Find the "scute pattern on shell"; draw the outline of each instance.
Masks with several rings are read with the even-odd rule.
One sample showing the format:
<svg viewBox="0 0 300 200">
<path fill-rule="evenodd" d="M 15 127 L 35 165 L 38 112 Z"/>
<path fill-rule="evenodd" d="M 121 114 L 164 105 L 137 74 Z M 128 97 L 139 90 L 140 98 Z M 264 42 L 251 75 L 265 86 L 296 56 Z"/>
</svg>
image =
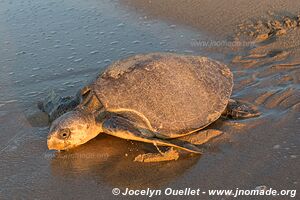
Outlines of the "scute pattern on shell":
<svg viewBox="0 0 300 200">
<path fill-rule="evenodd" d="M 163 137 L 170 138 L 182 136 L 194 130 L 200 129 L 208 125 L 218 119 L 225 108 L 231 95 L 233 84 L 233 78 L 232 74 L 227 66 L 221 63 L 205 57 L 167 53 L 151 53 L 147 54 L 133 56 L 114 63 L 101 75 L 97 78 L 92 87 L 106 109 L 110 110 L 119 109 L 128 109 L 136 111 L 148 119 L 154 131 L 160 133 Z"/>
</svg>

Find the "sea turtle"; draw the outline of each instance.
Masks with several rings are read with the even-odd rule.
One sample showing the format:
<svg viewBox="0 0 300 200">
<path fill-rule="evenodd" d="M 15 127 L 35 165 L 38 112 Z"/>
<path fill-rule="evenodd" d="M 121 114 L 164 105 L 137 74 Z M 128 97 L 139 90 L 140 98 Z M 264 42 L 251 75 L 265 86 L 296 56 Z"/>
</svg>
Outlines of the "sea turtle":
<svg viewBox="0 0 300 200">
<path fill-rule="evenodd" d="M 100 133 L 104 133 L 124 139 L 140 141 L 153 144 L 157 146 L 168 146 L 194 153 L 202 153 L 194 144 L 201 144 L 221 133 L 220 131 L 214 132 L 200 130 L 217 120 L 221 115 L 233 118 L 247 118 L 260 115 L 257 110 L 246 104 L 230 99 L 233 86 L 233 75 L 226 65 L 206 57 L 171 53 L 149 53 L 129 57 L 111 64 L 108 68 L 99 74 L 93 82 L 80 90 L 76 96 L 52 99 L 39 104 L 39 108 L 48 114 L 52 122 L 47 142 L 49 149 L 64 150 L 83 144 L 95 137 Z M 161 152 L 161 157 L 168 154 Z"/>
</svg>

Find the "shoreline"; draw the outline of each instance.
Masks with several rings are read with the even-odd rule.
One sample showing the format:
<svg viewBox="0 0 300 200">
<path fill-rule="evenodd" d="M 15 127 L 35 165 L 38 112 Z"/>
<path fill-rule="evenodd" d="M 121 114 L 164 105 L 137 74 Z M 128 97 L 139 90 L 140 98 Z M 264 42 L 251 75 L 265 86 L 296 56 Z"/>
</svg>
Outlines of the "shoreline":
<svg viewBox="0 0 300 200">
<path fill-rule="evenodd" d="M 126 0 L 124 1 L 118 1 L 120 5 L 142 16 L 147 20 L 159 20 L 184 26 L 200 32 L 203 36 L 201 41 L 194 41 L 190 44 L 193 50 L 207 56 L 211 55 L 215 58 L 224 60 L 228 64 L 236 61 L 236 57 L 247 55 L 251 57 L 254 55 L 263 55 L 277 50 L 285 52 L 289 55 L 291 65 L 300 62 L 300 46 L 300 2 L 293 2 L 286 0 L 270 0 L 262 1 L 256 0 L 252 1 L 242 0 L 237 4 L 235 0 L 219 0 L 213 1 L 205 0 L 201 1 L 193 0 L 188 1 L 180 0 L 172 0 L 168 1 L 158 0 Z M 289 23 L 296 23 L 295 27 Z M 278 27 L 278 22 L 283 28 Z M 234 43 L 239 45 L 230 45 Z M 291 20 L 293 21 L 286 21 L 286 19 Z"/>
<path fill-rule="evenodd" d="M 238 24 L 249 22 L 253 20 L 266 19 L 270 19 L 270 15 L 281 15 L 279 16 L 288 15 L 286 16 L 296 15 L 300 7 L 300 2 L 284 0 L 268 0 L 264 1 L 256 0 L 250 1 L 246 0 L 242 0 L 238 2 L 234 0 L 215 0 L 217 1 L 204 0 L 200 1 L 194 0 L 187 1 L 183 0 L 171 0 L 167 1 L 159 0 L 126 0 L 124 1 L 120 1 L 121 4 L 131 7 L 133 11 L 140 13 L 142 15 L 148 15 L 153 18 L 160 19 L 183 24 L 214 35 L 214 36 L 223 38 L 232 35 Z"/>
</svg>

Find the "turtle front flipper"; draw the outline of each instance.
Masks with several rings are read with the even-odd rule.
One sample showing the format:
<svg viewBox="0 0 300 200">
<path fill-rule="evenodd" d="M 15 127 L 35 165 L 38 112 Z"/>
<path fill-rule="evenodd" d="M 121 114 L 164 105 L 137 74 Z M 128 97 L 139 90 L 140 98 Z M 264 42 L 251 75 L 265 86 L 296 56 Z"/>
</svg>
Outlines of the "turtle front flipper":
<svg viewBox="0 0 300 200">
<path fill-rule="evenodd" d="M 225 110 L 222 114 L 222 116 L 226 118 L 237 119 L 243 119 L 257 117 L 261 115 L 261 114 L 255 106 L 250 104 L 250 103 L 243 102 L 239 100 L 236 100 L 230 99 L 227 106 Z"/>
<path fill-rule="evenodd" d="M 43 112 L 44 112 L 48 115 L 49 119 L 50 122 L 54 121 L 54 120 L 62 115 L 67 112 L 72 110 L 79 105 L 80 101 L 80 99 L 76 96 L 72 96 L 62 97 L 53 91 L 51 91 L 47 97 L 42 101 L 39 101 L 38 104 L 38 108 Z"/>
<path fill-rule="evenodd" d="M 154 134 L 147 130 L 147 131 L 140 129 L 128 120 L 127 119 L 120 116 L 111 116 L 103 121 L 102 126 L 103 132 L 104 132 L 110 135 L 129 140 L 141 141 L 142 142 L 154 144 L 156 146 L 167 146 L 176 148 L 190 152 L 199 154 L 202 153 L 200 149 L 193 145 L 185 141 L 180 140 L 176 139 L 168 140 L 164 140 L 156 138 Z M 152 154 L 152 158 L 156 155 L 160 157 L 164 157 L 164 153 L 160 153 L 162 154 Z M 149 157 L 149 154 L 147 154 L 147 157 Z M 161 161 L 162 161 L 166 159 L 161 159 Z M 170 154 L 165 154 L 168 155 Z"/>
<path fill-rule="evenodd" d="M 75 109 L 77 107 L 79 107 L 91 113 L 96 112 L 103 107 L 101 103 L 97 97 L 93 92 L 90 87 L 91 86 L 86 86 L 79 90 L 75 96 L 70 96 L 62 97 L 52 90 L 46 98 L 42 101 L 38 102 L 38 107 L 41 111 L 46 113 L 49 117 L 49 121 L 51 122 L 53 121 L 65 113 Z"/>
</svg>

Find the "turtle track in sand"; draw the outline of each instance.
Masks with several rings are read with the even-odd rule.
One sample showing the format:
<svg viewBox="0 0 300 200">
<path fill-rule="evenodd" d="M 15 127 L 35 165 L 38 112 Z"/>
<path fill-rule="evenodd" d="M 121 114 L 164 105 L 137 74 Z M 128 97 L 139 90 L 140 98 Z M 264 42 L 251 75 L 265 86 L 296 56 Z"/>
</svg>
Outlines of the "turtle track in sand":
<svg viewBox="0 0 300 200">
<path fill-rule="evenodd" d="M 242 26 L 242 32 L 238 31 L 237 37 L 245 38 L 245 34 L 248 34 L 248 40 L 256 42 L 253 48 L 249 49 L 241 55 L 235 55 L 232 60 L 231 63 L 235 79 L 235 89 L 241 96 L 245 96 L 249 100 L 269 111 L 275 110 L 284 112 L 290 110 L 298 112 L 300 109 L 300 72 L 299 43 L 296 39 L 296 35 L 300 33 L 300 15 L 296 16 L 288 17 L 287 16 L 277 17 L 277 19 L 266 21 L 259 20 L 249 25 L 239 25 L 239 29 L 240 31 Z M 263 34 L 267 34 L 267 36 L 263 38 Z"/>
</svg>

